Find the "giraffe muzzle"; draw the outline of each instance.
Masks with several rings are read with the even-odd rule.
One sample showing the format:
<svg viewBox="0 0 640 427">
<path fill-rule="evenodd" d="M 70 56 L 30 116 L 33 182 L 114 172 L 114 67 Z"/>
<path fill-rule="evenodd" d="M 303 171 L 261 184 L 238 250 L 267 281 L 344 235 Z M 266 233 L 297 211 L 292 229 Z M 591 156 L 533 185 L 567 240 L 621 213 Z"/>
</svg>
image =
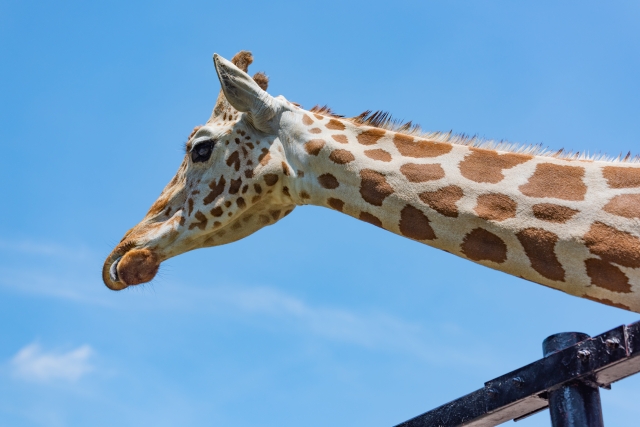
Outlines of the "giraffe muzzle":
<svg viewBox="0 0 640 427">
<path fill-rule="evenodd" d="M 148 249 L 133 249 L 120 256 L 114 258 L 113 255 L 108 258 L 103 270 L 103 280 L 106 286 L 113 290 L 121 290 L 129 286 L 141 284 L 151 281 L 155 276 L 159 268 L 160 262 L 156 254 Z"/>
</svg>

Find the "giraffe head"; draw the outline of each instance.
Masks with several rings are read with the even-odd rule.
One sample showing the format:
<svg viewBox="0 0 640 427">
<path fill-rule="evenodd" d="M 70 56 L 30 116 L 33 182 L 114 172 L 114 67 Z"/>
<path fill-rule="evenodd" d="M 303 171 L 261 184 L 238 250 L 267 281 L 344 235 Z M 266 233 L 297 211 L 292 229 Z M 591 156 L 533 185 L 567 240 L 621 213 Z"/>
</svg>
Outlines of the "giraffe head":
<svg viewBox="0 0 640 427">
<path fill-rule="evenodd" d="M 222 87 L 211 117 L 205 125 L 196 127 L 188 138 L 185 156 L 177 172 L 140 223 L 127 232 L 121 241 L 106 259 L 103 268 L 103 281 L 110 289 L 117 290 L 149 281 L 157 274 L 160 263 L 169 258 L 196 248 L 220 245 L 241 239 L 263 227 L 274 223 L 289 213 L 296 206 L 287 187 L 292 176 L 279 133 L 284 114 L 299 109 L 281 97 L 273 97 L 266 92 L 268 78 L 260 72 L 252 78 L 245 73 L 253 58 L 249 52 L 239 52 L 231 61 L 214 54 L 215 68 Z"/>
</svg>

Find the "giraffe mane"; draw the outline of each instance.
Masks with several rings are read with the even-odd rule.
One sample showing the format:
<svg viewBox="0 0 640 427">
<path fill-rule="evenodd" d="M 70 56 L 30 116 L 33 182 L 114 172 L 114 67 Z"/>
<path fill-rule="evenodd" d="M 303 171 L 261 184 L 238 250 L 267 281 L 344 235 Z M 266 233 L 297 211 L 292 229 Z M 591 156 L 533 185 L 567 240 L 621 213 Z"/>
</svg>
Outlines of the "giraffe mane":
<svg viewBox="0 0 640 427">
<path fill-rule="evenodd" d="M 565 160 L 600 161 L 628 163 L 640 163 L 640 154 L 633 155 L 630 151 L 625 155 L 611 156 L 604 153 L 592 153 L 575 151 L 568 151 L 563 148 L 559 150 L 552 150 L 541 144 L 524 144 L 492 140 L 464 134 L 455 134 L 451 131 L 447 132 L 432 132 L 424 131 L 421 126 L 412 122 L 396 119 L 388 112 L 380 110 L 374 111 L 368 110 L 355 117 L 347 117 L 334 113 L 328 105 L 317 105 L 308 110 L 313 113 L 349 121 L 359 126 L 369 126 L 403 134 L 422 138 L 437 142 L 449 143 L 477 148 L 555 158 Z"/>
</svg>

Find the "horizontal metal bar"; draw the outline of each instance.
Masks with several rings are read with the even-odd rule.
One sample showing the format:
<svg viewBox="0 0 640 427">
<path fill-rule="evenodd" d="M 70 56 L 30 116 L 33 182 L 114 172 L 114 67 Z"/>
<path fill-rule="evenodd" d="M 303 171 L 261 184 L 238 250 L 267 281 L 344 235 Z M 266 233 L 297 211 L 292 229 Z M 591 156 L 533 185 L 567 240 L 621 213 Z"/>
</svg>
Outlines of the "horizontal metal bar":
<svg viewBox="0 0 640 427">
<path fill-rule="evenodd" d="M 450 427 L 459 426 L 492 427 L 505 422 L 545 408 L 548 404 L 547 399 L 548 393 L 572 381 L 578 380 L 593 385 L 608 388 L 611 383 L 640 372 L 640 321 L 626 326 L 621 326 L 552 354 L 523 367 L 487 382 L 484 387 L 469 394 L 402 423 L 396 427 Z"/>
</svg>

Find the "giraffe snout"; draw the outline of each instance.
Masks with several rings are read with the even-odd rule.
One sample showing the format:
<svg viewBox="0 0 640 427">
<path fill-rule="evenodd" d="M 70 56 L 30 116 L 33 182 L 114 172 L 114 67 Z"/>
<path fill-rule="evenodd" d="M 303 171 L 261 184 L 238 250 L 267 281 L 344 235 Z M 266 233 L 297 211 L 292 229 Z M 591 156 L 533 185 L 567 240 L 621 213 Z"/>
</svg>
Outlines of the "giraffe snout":
<svg viewBox="0 0 640 427">
<path fill-rule="evenodd" d="M 106 286 L 113 290 L 121 290 L 129 286 L 149 282 L 154 278 L 158 270 L 160 263 L 158 257 L 150 249 L 133 249 L 120 256 L 110 256 L 105 263 L 103 271 L 103 279 Z"/>
</svg>

